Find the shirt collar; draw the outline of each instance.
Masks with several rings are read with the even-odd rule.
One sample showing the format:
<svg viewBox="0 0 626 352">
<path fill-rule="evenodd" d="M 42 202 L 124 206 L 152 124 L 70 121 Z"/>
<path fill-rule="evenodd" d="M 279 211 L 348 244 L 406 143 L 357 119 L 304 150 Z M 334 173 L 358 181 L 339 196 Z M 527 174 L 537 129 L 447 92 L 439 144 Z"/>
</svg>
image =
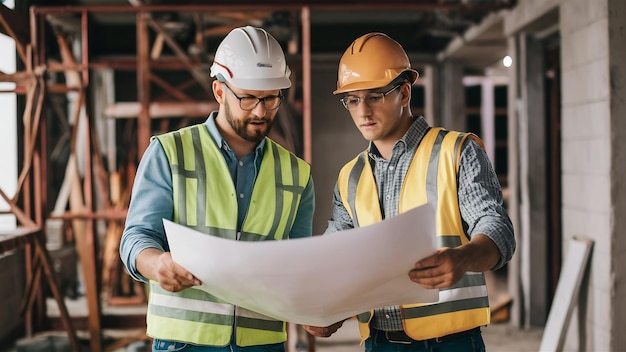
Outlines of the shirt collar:
<svg viewBox="0 0 626 352">
<path fill-rule="evenodd" d="M 423 117 L 424 116 L 417 116 L 407 131 L 395 144 L 393 148 L 393 153 L 401 153 L 407 150 L 415 150 L 422 139 L 430 127 Z M 381 158 L 380 153 L 373 142 L 369 141 L 368 152 L 371 158 Z"/>
<path fill-rule="evenodd" d="M 205 125 L 210 135 L 219 147 L 224 150 L 230 151 L 231 149 L 221 135 L 216 125 L 215 120 L 217 116 L 217 111 L 213 111 L 206 120 Z M 263 155 L 263 152 L 265 144 L 265 138 L 259 142 L 255 148 L 255 154 L 259 155 Z"/>
</svg>

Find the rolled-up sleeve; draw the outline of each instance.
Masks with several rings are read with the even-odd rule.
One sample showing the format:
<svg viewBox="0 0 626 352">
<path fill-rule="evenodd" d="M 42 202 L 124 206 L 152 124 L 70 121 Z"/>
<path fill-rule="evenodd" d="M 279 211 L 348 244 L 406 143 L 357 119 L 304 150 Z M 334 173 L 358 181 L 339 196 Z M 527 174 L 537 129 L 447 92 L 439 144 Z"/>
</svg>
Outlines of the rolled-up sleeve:
<svg viewBox="0 0 626 352">
<path fill-rule="evenodd" d="M 333 209 L 332 218 L 328 222 L 328 226 L 324 233 L 332 233 L 354 228 L 354 225 L 350 216 L 341 199 L 337 184 L 336 184 L 334 189 L 333 198 Z"/>
<path fill-rule="evenodd" d="M 503 205 L 502 191 L 495 172 L 484 150 L 472 139 L 468 138 L 465 143 L 461 154 L 459 176 L 458 191 L 459 203 L 461 214 L 467 234 L 471 237 L 477 234 L 484 234 L 493 240 L 500 252 L 500 260 L 492 270 L 501 268 L 512 258 L 516 245 L 512 223 Z"/>
<path fill-rule="evenodd" d="M 141 160 L 135 178 L 124 230 L 120 245 L 120 257 L 130 275 L 138 281 L 147 282 L 146 278 L 137 271 L 136 258 L 141 251 L 148 248 L 156 248 L 163 251 L 169 250 L 162 222 L 163 218 L 171 220 L 173 212 L 173 198 L 170 166 L 162 146 L 157 140 L 153 139 Z"/>
</svg>

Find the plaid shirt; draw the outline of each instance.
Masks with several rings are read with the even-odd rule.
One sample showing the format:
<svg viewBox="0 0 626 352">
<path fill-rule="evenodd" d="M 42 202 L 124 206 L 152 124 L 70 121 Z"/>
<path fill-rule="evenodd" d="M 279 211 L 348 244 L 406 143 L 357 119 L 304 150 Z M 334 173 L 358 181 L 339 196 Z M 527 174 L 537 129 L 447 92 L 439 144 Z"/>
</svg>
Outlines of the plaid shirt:
<svg viewBox="0 0 626 352">
<path fill-rule="evenodd" d="M 515 249 L 515 242 L 512 224 L 502 204 L 501 188 L 496 175 L 484 150 L 473 139 L 469 138 L 463 144 L 460 162 L 458 185 L 459 206 L 464 228 L 469 236 L 481 233 L 486 235 L 494 241 L 500 252 L 500 262 L 492 269 L 498 269 L 510 260 Z M 387 160 L 381 157 L 374 143 L 370 142 L 368 152 L 378 190 L 381 211 L 384 219 L 398 215 L 398 205 L 402 184 L 419 143 L 430 128 L 422 116 L 416 118 L 412 125 L 402 138 L 394 145 L 391 158 Z M 371 327 L 381 330 L 403 330 L 399 306 L 376 308 Z M 354 224 L 342 202 L 337 188 L 335 185 L 333 216 L 326 231 L 328 233 L 353 228 Z"/>
</svg>

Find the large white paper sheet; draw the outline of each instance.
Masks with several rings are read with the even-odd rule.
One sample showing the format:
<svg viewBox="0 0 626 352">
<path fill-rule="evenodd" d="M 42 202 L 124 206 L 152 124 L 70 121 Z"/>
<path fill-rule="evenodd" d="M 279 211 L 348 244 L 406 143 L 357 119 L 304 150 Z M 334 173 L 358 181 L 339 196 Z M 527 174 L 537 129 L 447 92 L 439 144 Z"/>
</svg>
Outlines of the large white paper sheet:
<svg viewBox="0 0 626 352">
<path fill-rule="evenodd" d="M 425 205 L 373 225 L 310 238 L 278 241 L 262 241 L 250 242 L 229 240 L 205 234 L 166 220 L 164 224 L 173 260 L 192 273 L 204 283 L 199 288 L 231 303 L 274 318 L 299 324 L 325 326 L 377 307 L 400 304 L 433 302 L 438 300 L 438 290 L 428 290 L 409 280 L 408 273 L 418 260 L 435 252 L 435 229 L 434 212 L 430 206 Z"/>
</svg>

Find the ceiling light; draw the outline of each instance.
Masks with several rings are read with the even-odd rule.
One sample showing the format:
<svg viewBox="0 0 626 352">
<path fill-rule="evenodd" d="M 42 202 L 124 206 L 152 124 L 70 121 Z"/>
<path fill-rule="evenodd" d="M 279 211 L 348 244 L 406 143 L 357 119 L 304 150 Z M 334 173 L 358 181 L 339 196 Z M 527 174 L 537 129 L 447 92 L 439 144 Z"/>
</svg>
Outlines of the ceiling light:
<svg viewBox="0 0 626 352">
<path fill-rule="evenodd" d="M 502 61 L 503 65 L 508 68 L 509 67 L 512 65 L 512 58 L 508 55 L 504 57 Z"/>
</svg>

